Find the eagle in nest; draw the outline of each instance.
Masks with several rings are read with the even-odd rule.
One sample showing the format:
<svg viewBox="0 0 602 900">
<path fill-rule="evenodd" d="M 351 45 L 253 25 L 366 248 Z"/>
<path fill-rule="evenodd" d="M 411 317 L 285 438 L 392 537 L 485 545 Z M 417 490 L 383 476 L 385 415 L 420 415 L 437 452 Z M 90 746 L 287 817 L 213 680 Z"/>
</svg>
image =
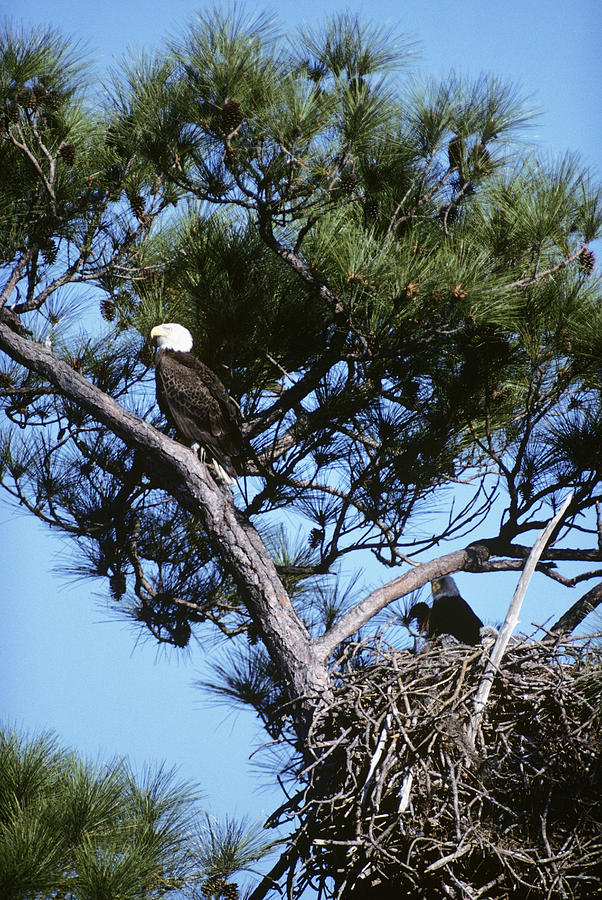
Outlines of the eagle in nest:
<svg viewBox="0 0 602 900">
<path fill-rule="evenodd" d="M 218 476 L 229 484 L 234 483 L 238 474 L 242 445 L 239 410 L 220 380 L 212 370 L 192 354 L 193 339 L 190 331 L 180 324 L 168 323 L 155 326 L 149 336 L 157 342 L 155 361 L 156 393 L 159 407 L 181 440 L 191 444 L 193 451 L 201 450 L 201 459 L 208 455 Z"/>
<path fill-rule="evenodd" d="M 475 645 L 480 642 L 480 630 L 484 624 L 461 596 L 454 580 L 451 576 L 444 576 L 431 582 L 433 601 L 431 608 L 425 602 L 418 602 L 411 607 L 404 619 L 404 624 L 409 625 L 412 620 L 416 619 L 420 632 L 430 639 L 445 634 L 451 635 L 464 644 Z"/>
</svg>

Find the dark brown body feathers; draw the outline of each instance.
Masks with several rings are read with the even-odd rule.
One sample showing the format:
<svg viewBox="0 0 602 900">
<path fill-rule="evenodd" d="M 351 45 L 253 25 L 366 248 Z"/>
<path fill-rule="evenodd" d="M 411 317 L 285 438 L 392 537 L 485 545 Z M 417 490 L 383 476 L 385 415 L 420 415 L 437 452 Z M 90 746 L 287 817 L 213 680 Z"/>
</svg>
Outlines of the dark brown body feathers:
<svg viewBox="0 0 602 900">
<path fill-rule="evenodd" d="M 161 348 L 157 354 L 155 370 L 158 405 L 168 421 L 177 431 L 180 438 L 188 443 L 198 443 L 232 478 L 238 474 L 242 445 L 239 411 L 222 383 L 212 370 L 190 353 Z"/>
<path fill-rule="evenodd" d="M 453 635 L 459 642 L 475 646 L 480 642 L 480 633 L 483 623 L 464 599 L 457 595 L 445 595 L 434 599 L 432 607 L 423 602 L 418 602 L 411 607 L 406 617 L 406 625 L 414 619 L 418 622 L 419 629 L 429 640 L 444 634 Z"/>
</svg>

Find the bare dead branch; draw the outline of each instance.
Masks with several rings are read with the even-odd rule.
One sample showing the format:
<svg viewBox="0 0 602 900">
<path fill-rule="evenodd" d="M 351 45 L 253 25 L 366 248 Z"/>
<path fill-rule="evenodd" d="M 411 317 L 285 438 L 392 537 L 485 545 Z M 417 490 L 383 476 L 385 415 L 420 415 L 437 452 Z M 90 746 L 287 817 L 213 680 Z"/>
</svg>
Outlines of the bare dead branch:
<svg viewBox="0 0 602 900">
<path fill-rule="evenodd" d="M 494 677 L 499 668 L 501 660 L 518 620 L 523 600 L 539 559 L 544 550 L 547 543 L 561 521 L 573 498 L 572 494 L 566 498 L 558 512 L 539 535 L 527 560 L 501 629 L 484 672 L 474 703 L 474 712 L 471 718 L 467 732 L 469 744 L 474 747 L 475 735 L 481 720 L 486 703 L 490 693 Z"/>
</svg>

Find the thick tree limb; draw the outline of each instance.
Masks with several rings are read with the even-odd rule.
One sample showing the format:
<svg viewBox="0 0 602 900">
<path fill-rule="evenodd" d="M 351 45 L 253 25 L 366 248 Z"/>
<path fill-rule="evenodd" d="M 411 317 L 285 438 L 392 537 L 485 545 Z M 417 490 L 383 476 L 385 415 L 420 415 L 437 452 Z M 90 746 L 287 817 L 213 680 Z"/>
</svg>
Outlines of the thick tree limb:
<svg viewBox="0 0 602 900">
<path fill-rule="evenodd" d="M 344 615 L 323 635 L 315 641 L 316 648 L 323 659 L 327 659 L 340 643 L 353 634 L 373 616 L 395 600 L 421 587 L 433 579 L 462 570 L 470 570 L 480 566 L 479 557 L 479 547 L 472 545 L 467 548 L 459 550 L 419 565 L 395 579 L 373 591 Z"/>
<path fill-rule="evenodd" d="M 317 294 L 329 309 L 334 318 L 335 322 L 344 323 L 358 340 L 365 352 L 370 353 L 365 336 L 353 327 L 344 304 L 340 298 L 322 281 L 315 274 L 298 255 L 278 241 L 273 232 L 271 219 L 267 210 L 263 207 L 259 212 L 258 226 L 260 235 L 265 244 L 299 275 L 303 282 Z"/>
<path fill-rule="evenodd" d="M 203 523 L 212 547 L 236 582 L 242 598 L 283 678 L 292 699 L 305 698 L 311 704 L 328 691 L 328 671 L 314 650 L 310 636 L 295 610 L 267 551 L 253 527 L 235 506 L 229 491 L 222 490 L 211 477 L 208 470 L 188 448 L 174 441 L 123 407 L 84 378 L 42 345 L 17 334 L 7 325 L 0 322 L 0 348 L 16 361 L 41 375 L 130 446 L 143 451 L 160 468 L 165 490 Z"/>
<path fill-rule="evenodd" d="M 588 549 L 553 547 L 545 549 L 541 556 L 541 560 L 552 561 L 578 561 L 589 562 L 602 561 L 602 549 Z M 478 542 L 488 547 L 492 555 L 509 557 L 520 560 L 527 559 L 531 551 L 531 547 L 510 542 L 502 538 L 493 538 L 489 539 L 483 539 Z M 535 523 L 530 523 L 530 527 L 536 527 Z"/>
</svg>

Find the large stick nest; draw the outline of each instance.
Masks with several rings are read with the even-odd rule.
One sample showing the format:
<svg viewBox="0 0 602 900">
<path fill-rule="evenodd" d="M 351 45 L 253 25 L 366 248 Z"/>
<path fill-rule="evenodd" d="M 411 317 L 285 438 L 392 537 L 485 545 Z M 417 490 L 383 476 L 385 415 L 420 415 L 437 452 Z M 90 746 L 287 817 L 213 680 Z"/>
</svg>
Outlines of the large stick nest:
<svg viewBox="0 0 602 900">
<path fill-rule="evenodd" d="M 570 641 L 516 642 L 508 646 L 473 743 L 469 739 L 473 702 L 488 656 L 487 649 L 427 643 L 419 653 L 397 650 L 374 641 L 350 646 L 335 667 L 335 700 L 317 714 L 305 750 L 301 778 L 306 787 L 287 811 L 297 817 L 296 846 L 299 854 L 289 878 L 289 896 L 298 896 L 309 882 L 334 897 L 488 898 L 593 897 L 602 874 L 600 735 L 602 652 L 582 642 Z"/>
</svg>

